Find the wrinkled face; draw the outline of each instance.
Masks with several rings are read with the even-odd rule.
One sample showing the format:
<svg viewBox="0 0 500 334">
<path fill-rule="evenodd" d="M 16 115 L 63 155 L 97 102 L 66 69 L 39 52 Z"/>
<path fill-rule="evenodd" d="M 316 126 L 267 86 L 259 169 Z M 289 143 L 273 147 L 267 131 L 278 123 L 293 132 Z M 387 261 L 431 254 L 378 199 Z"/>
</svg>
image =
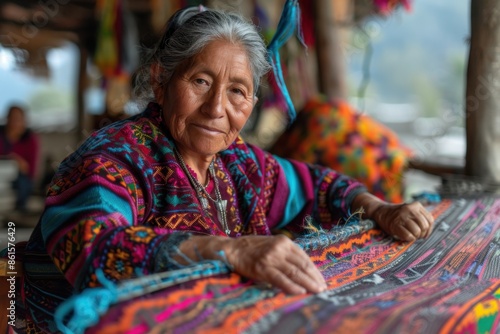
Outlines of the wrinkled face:
<svg viewBox="0 0 500 334">
<path fill-rule="evenodd" d="M 212 155 L 227 148 L 236 138 L 251 114 L 255 101 L 253 87 L 253 79 L 247 55 L 243 47 L 224 41 L 214 41 L 209 44 L 196 56 L 178 68 L 164 90 L 155 92 L 158 101 L 163 109 L 163 116 L 167 126 L 180 149 L 185 152 L 200 155 Z"/>
</svg>

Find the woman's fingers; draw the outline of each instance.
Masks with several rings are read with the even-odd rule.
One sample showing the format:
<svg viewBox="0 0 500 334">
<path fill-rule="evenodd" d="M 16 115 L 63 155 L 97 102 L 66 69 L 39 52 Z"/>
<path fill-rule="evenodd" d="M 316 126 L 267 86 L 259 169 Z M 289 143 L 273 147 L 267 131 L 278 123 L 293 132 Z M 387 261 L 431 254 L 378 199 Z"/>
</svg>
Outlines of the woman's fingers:
<svg viewBox="0 0 500 334">
<path fill-rule="evenodd" d="M 414 213 L 415 217 L 414 220 L 416 224 L 420 227 L 421 232 L 419 236 L 421 238 L 427 238 L 430 234 L 432 230 L 432 227 L 434 220 L 432 216 L 420 203 L 416 202 L 415 201 Z"/>
<path fill-rule="evenodd" d="M 422 206 L 422 213 L 429 226 L 427 233 L 425 237 L 427 238 L 432 232 L 434 224 L 434 218 L 431 213 L 424 208 Z"/>
<path fill-rule="evenodd" d="M 272 267 L 268 269 L 268 277 L 267 281 L 274 286 L 278 287 L 286 293 L 293 294 L 303 294 L 307 292 L 307 289 L 301 285 L 297 283 L 292 279 L 293 275 L 290 277 L 277 268 Z"/>
<path fill-rule="evenodd" d="M 264 281 L 282 289 L 286 292 L 297 294 L 308 292 L 318 293 L 326 289 L 326 284 L 323 277 L 319 271 L 306 253 L 289 239 L 283 236 L 267 237 L 248 236 L 237 239 L 232 243 L 236 249 L 231 258 L 235 258 L 238 260 L 230 263 L 234 264 L 235 271 L 245 276 L 258 281 Z"/>
<path fill-rule="evenodd" d="M 322 291 L 326 288 L 326 285 L 323 277 L 305 252 L 288 238 L 279 236 L 274 239 L 275 243 L 275 247 L 271 248 L 269 258 L 274 265 L 269 267 L 276 269 L 290 281 L 308 291 L 316 293 Z"/>
<path fill-rule="evenodd" d="M 308 256 L 302 249 L 295 245 L 293 245 L 294 250 L 291 252 L 287 258 L 288 264 L 287 263 L 288 276 L 295 282 L 306 288 L 309 291 L 316 293 L 320 292 L 326 289 L 326 285 L 324 277 Z"/>
<path fill-rule="evenodd" d="M 418 219 L 418 223 L 421 229 L 421 233 L 420 238 L 426 238 L 428 235 L 431 227 L 430 223 L 427 218 L 423 213 L 421 213 L 419 214 Z"/>
<path fill-rule="evenodd" d="M 422 204 L 418 202 L 413 202 L 415 203 L 410 204 L 416 217 L 416 223 L 420 225 L 421 230 L 421 234 L 420 236 L 421 238 L 425 238 L 429 236 L 432 229 L 433 222 L 434 220 L 432 216 L 425 208 Z"/>
<path fill-rule="evenodd" d="M 410 204 L 406 204 L 399 207 L 393 207 L 392 215 L 388 215 L 388 219 L 392 219 L 393 223 L 392 234 L 405 241 L 412 241 L 421 238 L 425 238 L 430 235 L 434 221 L 432 216 L 418 201 Z"/>
<path fill-rule="evenodd" d="M 408 228 L 401 224 L 399 224 L 393 229 L 395 229 L 394 234 L 398 239 L 405 241 L 413 241 L 417 239 L 418 237 L 415 236 L 414 232 L 410 231 Z"/>
<path fill-rule="evenodd" d="M 295 294 L 300 294 L 308 292 L 317 293 L 326 290 L 326 284 L 322 275 L 320 280 L 315 277 L 315 271 L 309 269 L 304 270 L 303 266 L 298 266 L 294 263 L 284 261 L 280 267 L 268 267 L 266 275 L 270 283 L 284 290 L 285 292 Z"/>
</svg>

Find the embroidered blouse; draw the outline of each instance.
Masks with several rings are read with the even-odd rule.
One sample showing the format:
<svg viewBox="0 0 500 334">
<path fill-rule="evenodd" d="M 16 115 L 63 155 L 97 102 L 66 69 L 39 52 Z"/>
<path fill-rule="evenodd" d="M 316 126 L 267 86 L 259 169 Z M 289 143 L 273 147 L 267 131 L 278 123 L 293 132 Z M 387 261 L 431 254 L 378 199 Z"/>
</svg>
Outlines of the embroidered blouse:
<svg viewBox="0 0 500 334">
<path fill-rule="evenodd" d="M 57 268 L 75 289 L 98 285 L 94 271 L 100 267 L 108 279 L 115 281 L 154 272 L 157 252 L 167 242 L 174 232 L 187 232 L 208 235 L 225 235 L 214 210 L 204 210 L 194 190 L 175 157 L 173 141 L 162 121 L 159 105 L 151 103 L 143 113 L 113 124 L 96 132 L 83 143 L 80 148 L 63 161 L 49 188 L 45 210 L 27 246 L 28 251 L 48 254 Z M 352 200 L 358 194 L 367 190 L 357 181 L 324 167 L 281 158 L 249 144 L 239 138 L 217 156 L 215 167 L 223 199 L 227 200 L 227 220 L 231 237 L 253 234 L 270 235 L 273 230 L 287 228 L 299 232 L 306 216 L 312 217 L 314 222 L 327 228 L 346 220 Z"/>
</svg>

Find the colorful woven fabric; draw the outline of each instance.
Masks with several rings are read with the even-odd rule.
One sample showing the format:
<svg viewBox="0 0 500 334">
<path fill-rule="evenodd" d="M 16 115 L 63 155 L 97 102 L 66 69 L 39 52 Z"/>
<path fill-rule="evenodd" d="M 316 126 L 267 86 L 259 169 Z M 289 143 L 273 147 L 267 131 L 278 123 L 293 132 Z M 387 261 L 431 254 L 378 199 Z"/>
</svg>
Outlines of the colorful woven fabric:
<svg viewBox="0 0 500 334">
<path fill-rule="evenodd" d="M 278 139 L 270 150 L 274 154 L 288 158 L 327 166 L 355 178 L 367 186 L 370 192 L 380 198 L 391 202 L 398 203 L 403 201 L 403 174 L 410 151 L 402 145 L 394 132 L 366 115 L 358 113 L 347 103 L 329 101 L 324 98 L 319 97 L 309 101 L 298 114 L 297 119 Z"/>
<path fill-rule="evenodd" d="M 62 163 L 49 188 L 45 210 L 27 246 L 25 262 L 26 271 L 25 294 L 30 316 L 39 326 L 51 332 L 55 329 L 53 314 L 58 305 L 69 296 L 68 292 L 99 285 L 96 269 L 102 270 L 103 278 L 114 282 L 155 273 L 156 252 L 168 241 L 172 232 L 181 231 L 207 235 L 225 235 L 218 221 L 214 220 L 217 211 L 207 213 L 201 206 L 194 190 L 173 153 L 174 143 L 163 124 L 159 106 L 152 103 L 144 113 L 114 124 L 95 133 L 75 152 Z M 278 158 L 258 148 L 246 144 L 239 138 L 229 148 L 217 155 L 215 167 L 223 199 L 227 200 L 227 218 L 231 237 L 251 234 L 270 235 L 272 229 L 301 225 L 306 217 L 311 217 L 314 224 L 321 224 L 328 228 L 348 218 L 350 204 L 353 198 L 365 189 L 361 184 L 330 169 Z M 44 279 L 50 280 L 44 288 Z M 55 291 L 58 286 L 61 293 Z"/>
<path fill-rule="evenodd" d="M 347 226 L 334 228 L 326 237 L 322 234 L 305 236 L 296 240 L 297 244 L 305 249 L 327 279 L 329 289 L 324 293 L 292 296 L 284 294 L 266 285 L 255 284 L 233 273 L 215 275 L 182 283 L 114 305 L 88 333 L 362 333 L 498 333 L 500 326 L 500 199 L 494 198 L 447 200 L 431 209 L 437 221 L 435 231 L 428 239 L 409 243 L 396 242 L 374 227 L 371 222 L 352 223 Z"/>
</svg>

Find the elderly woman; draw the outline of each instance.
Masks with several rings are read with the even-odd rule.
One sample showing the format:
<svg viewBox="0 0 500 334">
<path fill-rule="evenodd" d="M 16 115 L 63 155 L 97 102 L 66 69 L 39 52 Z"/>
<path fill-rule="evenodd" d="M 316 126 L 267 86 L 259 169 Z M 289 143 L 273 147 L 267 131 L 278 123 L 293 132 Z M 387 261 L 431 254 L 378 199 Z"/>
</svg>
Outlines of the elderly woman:
<svg viewBox="0 0 500 334">
<path fill-rule="evenodd" d="M 74 153 L 63 162 L 49 189 L 44 213 L 27 247 L 27 260 L 35 254 L 47 254 L 53 264 L 52 289 L 44 290 L 51 294 L 65 286 L 66 297 L 71 291 L 99 285 L 95 270 L 101 268 L 107 279 L 115 281 L 178 268 L 190 260 L 224 258 L 237 273 L 256 281 L 267 282 L 291 294 L 318 293 L 326 288 L 324 278 L 304 251 L 283 235 L 273 236 L 271 231 L 288 227 L 295 231 L 300 230 L 306 217 L 313 217 L 313 223 L 327 228 L 342 222 L 353 212 L 363 209 L 363 217 L 373 219 L 389 234 L 404 240 L 412 240 L 429 236 L 434 218 L 418 203 L 396 205 L 383 202 L 367 193 L 361 184 L 330 169 L 282 159 L 244 142 L 238 135 L 248 119 L 257 100 L 256 93 L 260 79 L 269 69 L 265 46 L 255 27 L 236 15 L 213 10 L 201 11 L 191 8 L 177 12 L 169 22 L 162 38 L 136 76 L 136 96 L 150 102 L 143 113 L 111 125 L 95 133 Z M 36 307 L 42 303 L 55 307 L 54 298 L 42 292 L 41 278 L 27 268 L 26 294 L 33 318 L 46 311 Z M 59 272 L 61 283 L 53 283 Z"/>
</svg>

